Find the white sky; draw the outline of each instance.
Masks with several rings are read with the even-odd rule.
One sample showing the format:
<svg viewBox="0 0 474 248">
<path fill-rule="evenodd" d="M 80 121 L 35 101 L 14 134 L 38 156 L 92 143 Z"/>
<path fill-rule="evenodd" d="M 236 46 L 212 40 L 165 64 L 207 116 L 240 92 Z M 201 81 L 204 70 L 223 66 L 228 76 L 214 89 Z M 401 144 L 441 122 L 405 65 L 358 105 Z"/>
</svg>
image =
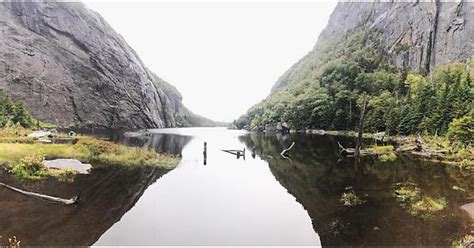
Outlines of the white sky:
<svg viewBox="0 0 474 248">
<path fill-rule="evenodd" d="M 133 2 L 86 2 L 87 6 L 101 14 L 107 21 L 137 52 L 146 65 L 159 76 L 173 85 L 182 93 L 184 104 L 195 113 L 219 121 L 231 121 L 237 118 L 253 105 L 266 97 L 269 93 L 272 86 L 283 73 L 313 48 L 320 33 L 327 23 L 336 2 L 261 2 L 257 3 L 245 2 Z"/>
</svg>

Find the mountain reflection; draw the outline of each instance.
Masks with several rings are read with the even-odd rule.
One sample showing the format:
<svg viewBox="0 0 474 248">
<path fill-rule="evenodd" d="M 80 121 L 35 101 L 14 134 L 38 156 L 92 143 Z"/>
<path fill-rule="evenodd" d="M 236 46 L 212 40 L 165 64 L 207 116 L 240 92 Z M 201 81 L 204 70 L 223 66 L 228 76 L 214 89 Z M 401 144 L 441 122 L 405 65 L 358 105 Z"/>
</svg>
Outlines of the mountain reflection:
<svg viewBox="0 0 474 248">
<path fill-rule="evenodd" d="M 274 176 L 307 210 L 312 220 L 314 230 L 320 235 L 321 245 L 450 245 L 452 241 L 469 232 L 470 219 L 458 207 L 466 203 L 468 196 L 452 189 L 453 185 L 461 186 L 472 193 L 472 187 L 461 170 L 436 164 L 417 161 L 399 157 L 396 161 L 383 163 L 373 159 L 366 158 L 357 163 L 352 159 L 342 159 L 338 156 L 337 141 L 349 145 L 354 141 L 342 137 L 295 134 L 288 135 L 251 133 L 239 138 L 251 151 L 267 161 Z M 394 183 L 409 182 L 416 183 L 425 194 L 435 197 L 445 197 L 449 203 L 446 208 L 427 220 L 412 216 L 404 209 L 398 205 L 393 196 Z M 357 193 L 365 202 L 359 206 L 347 207 L 340 202 L 341 195 L 349 189 Z M 280 155 L 281 151 L 289 146 L 293 140 L 296 144 L 290 154 L 290 160 L 284 158 Z"/>
<path fill-rule="evenodd" d="M 18 186 L 24 189 L 61 197 L 69 198 L 81 192 L 81 200 L 78 206 L 63 206 L 45 202 L 13 192 L 5 188 L 0 188 L 1 199 L 0 204 L 0 233 L 5 237 L 18 237 L 24 246 L 34 245 L 51 246 L 85 246 L 92 245 L 97 239 L 126 213 L 138 200 L 147 188 L 168 171 L 163 169 L 148 167 L 138 168 L 109 167 L 105 168 L 94 169 L 90 175 L 78 175 L 74 182 L 69 184 L 62 184 L 58 188 L 58 182 L 54 179 L 37 182 L 24 183 Z M 0 172 L 1 181 L 15 186 L 17 182 L 4 172 Z"/>
</svg>

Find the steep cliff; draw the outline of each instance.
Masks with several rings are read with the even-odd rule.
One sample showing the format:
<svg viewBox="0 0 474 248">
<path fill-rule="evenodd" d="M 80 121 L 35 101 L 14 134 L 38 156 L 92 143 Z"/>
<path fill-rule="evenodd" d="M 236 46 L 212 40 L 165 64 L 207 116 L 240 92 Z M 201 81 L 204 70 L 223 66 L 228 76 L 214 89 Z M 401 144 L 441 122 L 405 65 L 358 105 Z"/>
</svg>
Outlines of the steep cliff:
<svg viewBox="0 0 474 248">
<path fill-rule="evenodd" d="M 273 87 L 270 95 L 234 122 L 235 126 L 260 129 L 270 123 L 285 122 L 293 129 L 310 129 L 353 130 L 357 127 L 360 116 L 359 105 L 362 95 L 369 95 L 369 104 L 365 127 L 367 131 L 374 132 L 386 131 L 392 134 L 408 134 L 422 132 L 441 134 L 447 133 L 449 124 L 456 118 L 471 118 L 474 99 L 472 80 L 474 64 L 474 3 L 465 1 L 457 2 L 443 2 L 439 1 L 427 2 L 363 2 L 354 1 L 338 3 L 326 27 L 320 35 L 317 43 L 311 51 L 283 74 Z"/>
<path fill-rule="evenodd" d="M 313 71 L 327 61 L 325 54 L 328 43 L 340 42 L 346 38 L 348 34 L 357 29 L 362 29 L 367 32 L 380 34 L 379 38 L 385 54 L 392 64 L 400 68 L 404 67 L 425 74 L 435 67 L 458 61 L 465 61 L 473 57 L 474 43 L 474 3 L 469 1 L 453 2 L 444 2 L 437 0 L 433 2 L 380 2 L 376 3 L 364 2 L 339 2 L 333 12 L 326 27 L 320 35 L 318 41 L 313 50 L 287 71 L 282 76 L 273 87 L 272 93 L 285 86 L 305 79 Z"/>
<path fill-rule="evenodd" d="M 118 33 L 113 30 L 100 15 L 89 9 L 81 3 L 33 2 L 1 2 L 0 10 L 0 88 L 17 100 L 24 102 L 33 116 L 41 120 L 62 126 L 72 125 L 120 128 L 152 128 L 173 127 L 178 125 L 176 119 L 186 114 L 179 111 L 186 108 L 181 104 L 181 96 L 174 87 L 155 76 L 148 70 L 135 52 Z M 201 123 L 188 123 L 188 125 L 198 125 Z"/>
</svg>

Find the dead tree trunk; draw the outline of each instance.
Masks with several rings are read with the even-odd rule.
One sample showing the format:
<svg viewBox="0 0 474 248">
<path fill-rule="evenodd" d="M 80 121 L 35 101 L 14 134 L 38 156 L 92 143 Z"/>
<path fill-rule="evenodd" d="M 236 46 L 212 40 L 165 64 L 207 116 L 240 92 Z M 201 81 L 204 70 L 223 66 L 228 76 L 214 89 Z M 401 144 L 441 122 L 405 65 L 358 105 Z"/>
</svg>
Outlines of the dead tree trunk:
<svg viewBox="0 0 474 248">
<path fill-rule="evenodd" d="M 32 192 L 25 191 L 6 184 L 0 182 L 0 186 L 2 186 L 11 190 L 15 192 L 20 193 L 24 195 L 39 199 L 63 205 L 73 205 L 77 203 L 79 201 L 80 195 L 77 196 L 70 199 L 65 199 L 57 197 L 50 196 Z"/>
<path fill-rule="evenodd" d="M 361 110 L 361 114 L 358 129 L 358 135 L 357 142 L 355 150 L 355 155 L 358 156 L 360 155 L 360 151 L 362 144 L 362 140 L 363 134 L 364 124 L 366 113 L 367 102 L 368 100 L 367 95 L 365 92 L 363 96 L 363 101 Z"/>
</svg>

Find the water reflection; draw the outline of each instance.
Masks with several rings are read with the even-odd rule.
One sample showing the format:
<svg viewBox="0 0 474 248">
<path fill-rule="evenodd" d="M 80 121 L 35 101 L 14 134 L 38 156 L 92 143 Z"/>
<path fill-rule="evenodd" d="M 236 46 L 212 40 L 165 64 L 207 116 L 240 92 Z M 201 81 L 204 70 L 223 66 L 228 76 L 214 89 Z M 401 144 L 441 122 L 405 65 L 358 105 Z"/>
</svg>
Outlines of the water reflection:
<svg viewBox="0 0 474 248">
<path fill-rule="evenodd" d="M 177 134 L 194 137 L 183 149 L 181 162 L 179 166 L 150 187 L 133 209 L 125 214 L 122 219 L 104 234 L 95 245 L 319 245 L 319 238 L 313 229 L 308 214 L 292 195 L 276 181 L 265 161 L 258 158 L 243 160 L 221 150 L 242 150 L 246 147 L 238 139 L 244 132 L 221 129 L 182 129 L 168 130 L 155 130 L 161 135 Z M 203 142 L 207 143 L 207 162 L 204 167 Z"/>
<path fill-rule="evenodd" d="M 25 197 L 0 187 L 0 235 L 19 237 L 23 245 L 254 245 L 436 245 L 450 245 L 451 241 L 473 231 L 473 221 L 458 207 L 473 201 L 472 172 L 460 170 L 454 167 L 400 158 L 396 161 L 383 163 L 370 159 L 355 160 L 339 158 L 337 140 L 347 147 L 354 146 L 354 141 L 348 138 L 299 134 L 284 135 L 250 133 L 212 128 L 151 130 L 150 135 L 128 137 L 123 135 L 124 131 L 92 132 L 97 136 L 132 145 L 148 147 L 163 152 L 182 155 L 182 160 L 177 168 L 169 172 L 153 168 L 133 168 L 110 167 L 94 169 L 90 175 L 80 175 L 73 184 L 60 184 L 50 181 L 31 183 L 17 183 L 3 172 L 0 176 L 2 181 L 25 189 L 68 198 L 82 191 L 82 203 L 75 208 L 54 205 Z M 448 206 L 427 220 L 412 216 L 397 204 L 393 196 L 393 185 L 400 182 L 415 182 L 423 193 L 435 197 L 446 197 Z M 340 201 L 341 196 L 349 187 L 366 202 L 354 207 L 345 207 Z M 244 151 L 251 155 L 244 159 L 222 151 Z M 296 142 L 287 159 L 281 156 L 280 152 L 292 143 Z M 456 190 L 452 187 L 464 188 L 465 192 Z"/>
<path fill-rule="evenodd" d="M 31 191 L 69 198 L 81 192 L 81 201 L 77 207 L 57 205 L 19 194 L 0 186 L 0 234 L 5 237 L 17 236 L 23 246 L 39 245 L 44 246 L 85 246 L 93 244 L 97 239 L 126 213 L 136 203 L 148 186 L 152 184 L 168 171 L 156 168 L 139 168 L 129 169 L 121 167 L 105 168 L 94 169 L 90 175 L 79 175 L 73 183 L 61 183 L 59 186 L 56 180 L 48 180 L 41 182 L 19 182 L 2 170 L 0 172 L 0 181 Z"/>
<path fill-rule="evenodd" d="M 337 153 L 337 140 L 348 145 L 352 141 L 347 139 L 327 136 L 310 136 L 298 134 L 283 136 L 251 133 L 239 139 L 270 164 L 270 169 L 275 177 L 304 207 L 311 217 L 314 229 L 319 235 L 323 245 L 450 245 L 451 241 L 474 231 L 472 223 L 465 213 L 458 208 L 473 199 L 472 173 L 438 164 L 415 161 L 400 157 L 397 161 L 384 163 L 369 159 L 362 160 L 358 163 L 352 159 L 340 159 Z M 398 205 L 393 196 L 393 185 L 399 182 L 412 182 L 417 184 L 425 194 L 435 197 L 447 197 L 448 207 L 427 220 L 412 216 Z M 344 207 L 340 201 L 341 195 L 349 186 L 367 202 L 355 207 Z M 292 152 L 291 162 L 283 158 L 278 154 L 293 141 L 297 144 Z M 453 186 L 462 187 L 466 192 L 454 191 Z"/>
</svg>

